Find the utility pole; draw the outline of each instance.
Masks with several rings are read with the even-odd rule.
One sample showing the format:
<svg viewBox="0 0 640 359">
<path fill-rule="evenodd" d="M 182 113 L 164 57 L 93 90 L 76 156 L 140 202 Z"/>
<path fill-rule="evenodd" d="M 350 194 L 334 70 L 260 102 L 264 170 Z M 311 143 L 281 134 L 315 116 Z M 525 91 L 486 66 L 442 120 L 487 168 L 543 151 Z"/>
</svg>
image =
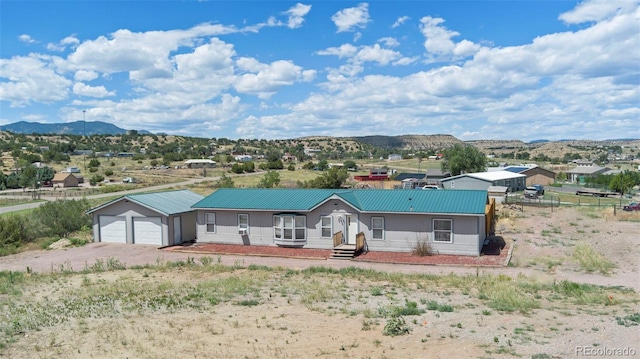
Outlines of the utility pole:
<svg viewBox="0 0 640 359">
<path fill-rule="evenodd" d="M 85 113 L 86 115 L 86 110 L 83 110 L 83 140 L 86 140 L 86 118 Z M 83 169 L 85 172 L 86 174 L 86 147 L 83 151 Z"/>
</svg>

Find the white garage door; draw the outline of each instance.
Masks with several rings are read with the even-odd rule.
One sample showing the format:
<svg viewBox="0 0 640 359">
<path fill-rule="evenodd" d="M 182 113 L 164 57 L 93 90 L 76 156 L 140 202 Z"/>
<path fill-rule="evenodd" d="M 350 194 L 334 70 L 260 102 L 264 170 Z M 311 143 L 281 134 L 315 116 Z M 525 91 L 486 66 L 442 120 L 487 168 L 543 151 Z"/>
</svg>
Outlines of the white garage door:
<svg viewBox="0 0 640 359">
<path fill-rule="evenodd" d="M 133 217 L 133 225 L 134 235 L 133 242 L 139 244 L 152 244 L 160 246 L 162 245 L 162 234 L 161 217 Z"/>
<path fill-rule="evenodd" d="M 119 243 L 126 243 L 126 226 L 125 217 L 109 216 L 99 216 L 100 234 L 100 242 Z"/>
</svg>

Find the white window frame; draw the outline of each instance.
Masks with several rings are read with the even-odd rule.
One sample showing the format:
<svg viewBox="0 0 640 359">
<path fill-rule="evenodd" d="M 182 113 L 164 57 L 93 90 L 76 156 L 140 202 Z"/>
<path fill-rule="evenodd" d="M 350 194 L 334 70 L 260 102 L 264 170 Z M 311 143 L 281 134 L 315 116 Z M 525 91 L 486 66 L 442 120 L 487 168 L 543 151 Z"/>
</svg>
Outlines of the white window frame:
<svg viewBox="0 0 640 359">
<path fill-rule="evenodd" d="M 385 225 L 385 221 L 384 217 L 380 216 L 372 216 L 371 219 L 371 239 L 374 240 L 380 240 L 384 241 L 386 237 Z M 376 227 L 374 223 L 375 223 L 376 220 L 381 220 L 381 227 Z M 375 235 L 376 231 L 381 231 L 381 235 L 380 238 L 376 237 Z"/>
<path fill-rule="evenodd" d="M 433 219 L 433 242 L 436 243 L 452 243 L 453 241 L 453 220 L 451 219 Z M 438 222 L 448 222 L 449 224 L 449 229 L 436 229 L 436 223 Z M 439 239 L 440 235 L 448 233 L 448 240 L 445 240 Z"/>
<path fill-rule="evenodd" d="M 238 230 L 239 232 L 243 230 L 248 234 L 249 232 L 249 214 L 238 214 L 237 218 L 238 222 Z M 242 223 L 241 217 L 246 217 L 246 223 Z"/>
<path fill-rule="evenodd" d="M 321 230 L 320 228 L 321 234 L 321 238 L 332 238 L 333 236 L 333 217 L 331 216 L 321 216 L 320 219 L 320 224 Z M 329 225 L 327 226 L 323 224 L 323 219 L 328 219 L 329 221 Z M 324 235 L 324 231 L 325 229 L 329 229 L 329 235 L 327 236 Z"/>
<path fill-rule="evenodd" d="M 273 230 L 274 236 L 273 237 L 275 241 L 286 242 L 298 242 L 307 240 L 306 216 L 302 215 L 288 215 L 274 215 L 273 226 L 274 232 Z M 286 218 L 291 220 L 291 227 L 287 227 Z M 287 230 L 290 230 L 291 238 L 285 238 L 287 234 Z M 302 231 L 302 238 L 298 237 L 299 231 Z M 302 225 L 298 225 L 298 220 L 302 220 Z M 278 239 L 277 234 L 280 233 L 280 237 Z"/>
<path fill-rule="evenodd" d="M 208 233 L 216 233 L 217 228 L 216 223 L 216 214 L 213 212 L 205 212 L 204 215 L 204 220 L 205 232 Z M 213 230 L 211 232 L 209 229 L 210 224 L 211 225 L 213 226 Z M 210 217 L 212 217 L 212 221 L 211 219 Z"/>
</svg>

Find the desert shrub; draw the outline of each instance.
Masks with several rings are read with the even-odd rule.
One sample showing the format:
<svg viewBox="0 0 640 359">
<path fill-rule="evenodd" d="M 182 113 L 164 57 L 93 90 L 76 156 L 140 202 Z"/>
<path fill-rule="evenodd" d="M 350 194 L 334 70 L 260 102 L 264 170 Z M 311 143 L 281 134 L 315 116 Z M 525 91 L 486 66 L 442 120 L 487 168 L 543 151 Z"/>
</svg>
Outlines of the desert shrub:
<svg viewBox="0 0 640 359">
<path fill-rule="evenodd" d="M 90 227 L 91 223 L 91 217 L 85 213 L 90 207 L 89 202 L 85 199 L 80 200 L 60 200 L 47 202 L 35 209 L 33 213 L 34 223 L 33 228 L 35 228 L 40 236 L 46 237 L 53 236 L 66 237 L 72 232 L 80 230 L 84 227 Z"/>
<path fill-rule="evenodd" d="M 589 245 L 581 242 L 580 244 L 576 245 L 574 250 L 573 259 L 578 263 L 581 268 L 587 272 L 599 272 L 603 274 L 610 274 L 615 267 L 615 264 L 597 252 Z"/>
<path fill-rule="evenodd" d="M 112 176 L 114 173 L 115 172 L 111 169 L 106 169 L 104 172 L 105 176 Z"/>
<path fill-rule="evenodd" d="M 421 239 L 423 240 L 418 240 L 415 244 L 412 250 L 412 254 L 418 256 L 431 256 L 436 254 L 436 252 L 433 248 L 431 244 L 427 240 Z"/>
<path fill-rule="evenodd" d="M 387 320 L 387 323 L 383 329 L 383 335 L 388 336 L 395 336 L 407 334 L 410 332 L 410 328 L 406 324 L 404 318 L 399 316 L 400 317 L 393 317 Z"/>
<path fill-rule="evenodd" d="M 18 248 L 23 244 L 31 240 L 32 236 L 28 230 L 29 226 L 25 217 L 18 215 L 12 215 L 0 217 L 0 254 L 2 256 L 16 253 Z"/>
</svg>

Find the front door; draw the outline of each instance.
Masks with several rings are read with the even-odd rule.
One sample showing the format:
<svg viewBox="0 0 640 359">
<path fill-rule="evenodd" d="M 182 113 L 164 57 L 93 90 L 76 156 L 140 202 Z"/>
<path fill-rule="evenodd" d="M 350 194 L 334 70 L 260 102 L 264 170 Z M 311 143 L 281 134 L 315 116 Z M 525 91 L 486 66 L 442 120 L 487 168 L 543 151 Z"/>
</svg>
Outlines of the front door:
<svg viewBox="0 0 640 359">
<path fill-rule="evenodd" d="M 356 236 L 358 232 L 358 219 L 357 215 L 347 214 L 345 217 L 346 223 L 345 227 L 346 231 L 345 236 L 346 240 L 346 244 L 356 244 Z"/>
</svg>

